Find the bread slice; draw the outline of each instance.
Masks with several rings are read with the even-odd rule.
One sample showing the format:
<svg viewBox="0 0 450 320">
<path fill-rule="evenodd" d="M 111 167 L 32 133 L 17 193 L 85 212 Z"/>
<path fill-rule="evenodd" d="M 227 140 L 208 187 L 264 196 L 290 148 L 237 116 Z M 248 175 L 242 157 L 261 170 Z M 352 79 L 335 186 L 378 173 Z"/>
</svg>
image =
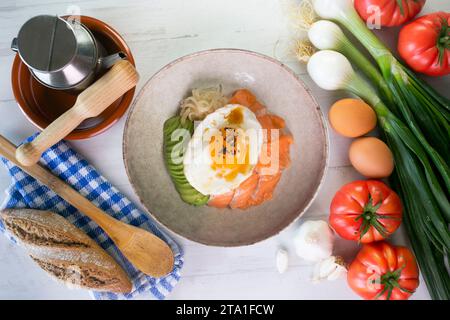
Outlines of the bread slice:
<svg viewBox="0 0 450 320">
<path fill-rule="evenodd" d="M 31 209 L 7 209 L 0 212 L 0 216 L 7 230 L 19 243 L 25 247 L 33 260 L 52 277 L 71 287 L 120 293 L 126 293 L 132 291 L 132 284 L 124 270 L 94 241 L 60 215 L 51 212 Z"/>
</svg>

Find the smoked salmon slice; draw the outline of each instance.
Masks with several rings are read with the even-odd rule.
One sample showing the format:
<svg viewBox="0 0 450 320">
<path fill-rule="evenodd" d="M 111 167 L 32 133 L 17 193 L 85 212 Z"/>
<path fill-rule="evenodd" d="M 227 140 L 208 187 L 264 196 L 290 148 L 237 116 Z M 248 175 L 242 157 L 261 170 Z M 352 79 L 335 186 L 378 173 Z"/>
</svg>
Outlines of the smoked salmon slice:
<svg viewBox="0 0 450 320">
<path fill-rule="evenodd" d="M 264 168 L 268 169 L 270 168 L 269 175 L 276 174 L 270 171 L 278 171 L 286 168 L 291 164 L 290 155 L 290 147 L 293 142 L 293 137 L 289 134 L 282 134 L 278 140 L 278 151 L 279 155 L 278 159 L 278 164 L 272 163 L 272 149 L 275 148 L 272 144 L 274 142 L 268 141 L 263 144 L 261 153 L 259 161 L 255 168 L 255 172 L 262 174 L 269 174 L 262 172 Z"/>
<path fill-rule="evenodd" d="M 231 104 L 240 104 L 244 106 L 249 107 L 253 105 L 257 100 L 254 94 L 247 89 L 240 89 L 236 91 L 235 92 L 229 102 Z"/>
<path fill-rule="evenodd" d="M 285 120 L 280 117 L 275 115 L 269 114 L 264 114 L 256 117 L 261 125 L 262 129 L 267 130 L 264 134 L 264 141 L 269 142 L 272 140 L 272 130 L 281 130 L 277 133 L 280 135 L 282 134 L 281 129 L 285 128 Z"/>
<path fill-rule="evenodd" d="M 249 200 L 249 206 L 253 206 L 261 204 L 266 201 L 272 199 L 274 191 L 281 178 L 282 174 L 280 170 L 277 174 L 273 175 L 265 175 L 259 176 L 258 184 L 254 192 Z"/>
<path fill-rule="evenodd" d="M 293 142 L 293 137 L 289 134 L 285 134 L 280 136 L 279 141 L 279 163 L 280 169 L 284 169 L 288 167 L 289 166 L 291 162 L 290 155 L 290 147 Z"/>
<path fill-rule="evenodd" d="M 224 208 L 228 207 L 233 198 L 235 192 L 234 190 L 220 195 L 215 195 L 211 196 L 209 202 L 208 200 L 208 205 L 213 207 L 220 208 Z"/>
<path fill-rule="evenodd" d="M 253 173 L 250 177 L 243 182 L 236 190 L 234 194 L 234 196 L 231 202 L 230 203 L 230 207 L 233 208 L 239 208 L 241 209 L 246 208 L 248 201 L 252 195 L 257 186 L 259 178 L 259 174 Z"/>
<path fill-rule="evenodd" d="M 266 108 L 261 104 L 257 101 L 256 97 L 247 89 L 238 89 L 233 95 L 229 102 L 231 104 L 239 104 L 249 108 L 252 111 L 257 114 L 264 112 Z"/>
<path fill-rule="evenodd" d="M 251 111 L 255 113 L 255 115 L 264 115 L 267 111 L 266 107 L 258 102 L 257 100 L 255 103 L 248 107 Z"/>
<path fill-rule="evenodd" d="M 271 114 L 263 114 L 265 115 L 257 116 L 257 118 L 261 125 L 263 129 L 281 129 L 285 128 L 285 120 L 282 118 L 278 116 Z"/>
</svg>

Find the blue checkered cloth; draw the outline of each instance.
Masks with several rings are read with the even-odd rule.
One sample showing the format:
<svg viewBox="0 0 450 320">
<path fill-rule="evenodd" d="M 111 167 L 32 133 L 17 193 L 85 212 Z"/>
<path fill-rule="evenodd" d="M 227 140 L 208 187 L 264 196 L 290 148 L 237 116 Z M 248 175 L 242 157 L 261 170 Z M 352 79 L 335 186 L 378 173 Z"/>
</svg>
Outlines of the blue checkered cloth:
<svg viewBox="0 0 450 320">
<path fill-rule="evenodd" d="M 170 293 L 180 278 L 180 270 L 183 265 L 183 254 L 178 245 L 164 233 L 148 215 L 140 210 L 114 187 L 66 143 L 62 141 L 52 147 L 43 154 L 40 164 L 48 168 L 54 174 L 72 186 L 97 206 L 119 220 L 150 231 L 163 240 L 171 247 L 175 258 L 175 265 L 173 271 L 168 275 L 162 278 L 153 278 L 145 275 L 132 266 L 128 261 L 118 250 L 112 241 L 100 227 L 50 190 L 7 160 L 2 158 L 12 178 L 12 183 L 6 192 L 7 196 L 2 208 L 28 208 L 51 211 L 60 214 L 91 237 L 113 257 L 126 271 L 133 283 L 133 291 L 128 294 L 120 294 L 100 292 L 91 292 L 92 298 L 105 300 L 114 299 L 131 299 L 137 296 L 142 297 L 162 300 Z M 0 231 L 5 233 L 5 227 L 0 223 Z M 32 141 L 35 135 L 25 141 Z"/>
</svg>

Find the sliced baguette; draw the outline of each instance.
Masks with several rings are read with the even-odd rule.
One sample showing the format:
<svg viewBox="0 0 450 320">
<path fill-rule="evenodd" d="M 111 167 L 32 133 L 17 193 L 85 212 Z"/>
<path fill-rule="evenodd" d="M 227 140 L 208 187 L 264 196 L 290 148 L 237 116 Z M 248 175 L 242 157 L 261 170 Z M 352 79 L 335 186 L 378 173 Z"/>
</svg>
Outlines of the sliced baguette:
<svg viewBox="0 0 450 320">
<path fill-rule="evenodd" d="M 25 247 L 33 260 L 52 277 L 71 287 L 120 293 L 126 293 L 132 291 L 132 284 L 124 270 L 117 264 L 113 258 L 90 238 L 60 215 L 47 211 L 28 209 L 6 209 L 0 212 L 0 216 L 7 230 L 21 245 Z"/>
</svg>

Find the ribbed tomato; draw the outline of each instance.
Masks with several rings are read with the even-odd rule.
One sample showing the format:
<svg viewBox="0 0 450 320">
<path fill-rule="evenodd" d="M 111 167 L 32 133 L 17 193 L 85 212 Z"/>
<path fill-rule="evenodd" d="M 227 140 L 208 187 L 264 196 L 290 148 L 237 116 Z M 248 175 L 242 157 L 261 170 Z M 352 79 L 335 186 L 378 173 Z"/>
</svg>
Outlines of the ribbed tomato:
<svg viewBox="0 0 450 320">
<path fill-rule="evenodd" d="M 413 70 L 432 76 L 440 76 L 450 74 L 450 13 L 444 12 L 438 12 L 421 17 L 404 27 L 400 32 L 398 44 L 398 50 L 401 56 L 405 61 Z"/>
<path fill-rule="evenodd" d="M 368 243 L 385 239 L 391 234 L 400 226 L 402 218 L 402 205 L 400 199 L 397 194 L 383 183 L 376 180 L 368 180 L 366 181 L 356 181 L 343 186 L 335 195 L 331 203 L 329 220 L 330 224 L 339 236 L 345 239 L 359 241 L 363 243 Z"/>
<path fill-rule="evenodd" d="M 360 16 L 366 21 L 374 17 L 372 16 L 378 12 L 373 9 L 379 8 L 381 26 L 398 26 L 414 18 L 421 10 L 427 0 L 355 0 L 354 3 L 356 9 Z"/>
<path fill-rule="evenodd" d="M 348 283 L 352 290 L 366 300 L 373 300 L 377 299 L 384 300 L 406 300 L 414 293 L 419 284 L 419 270 L 414 256 L 408 248 L 399 246 L 393 246 L 383 241 L 364 245 L 354 260 L 350 265 L 348 270 L 347 279 Z"/>
</svg>

